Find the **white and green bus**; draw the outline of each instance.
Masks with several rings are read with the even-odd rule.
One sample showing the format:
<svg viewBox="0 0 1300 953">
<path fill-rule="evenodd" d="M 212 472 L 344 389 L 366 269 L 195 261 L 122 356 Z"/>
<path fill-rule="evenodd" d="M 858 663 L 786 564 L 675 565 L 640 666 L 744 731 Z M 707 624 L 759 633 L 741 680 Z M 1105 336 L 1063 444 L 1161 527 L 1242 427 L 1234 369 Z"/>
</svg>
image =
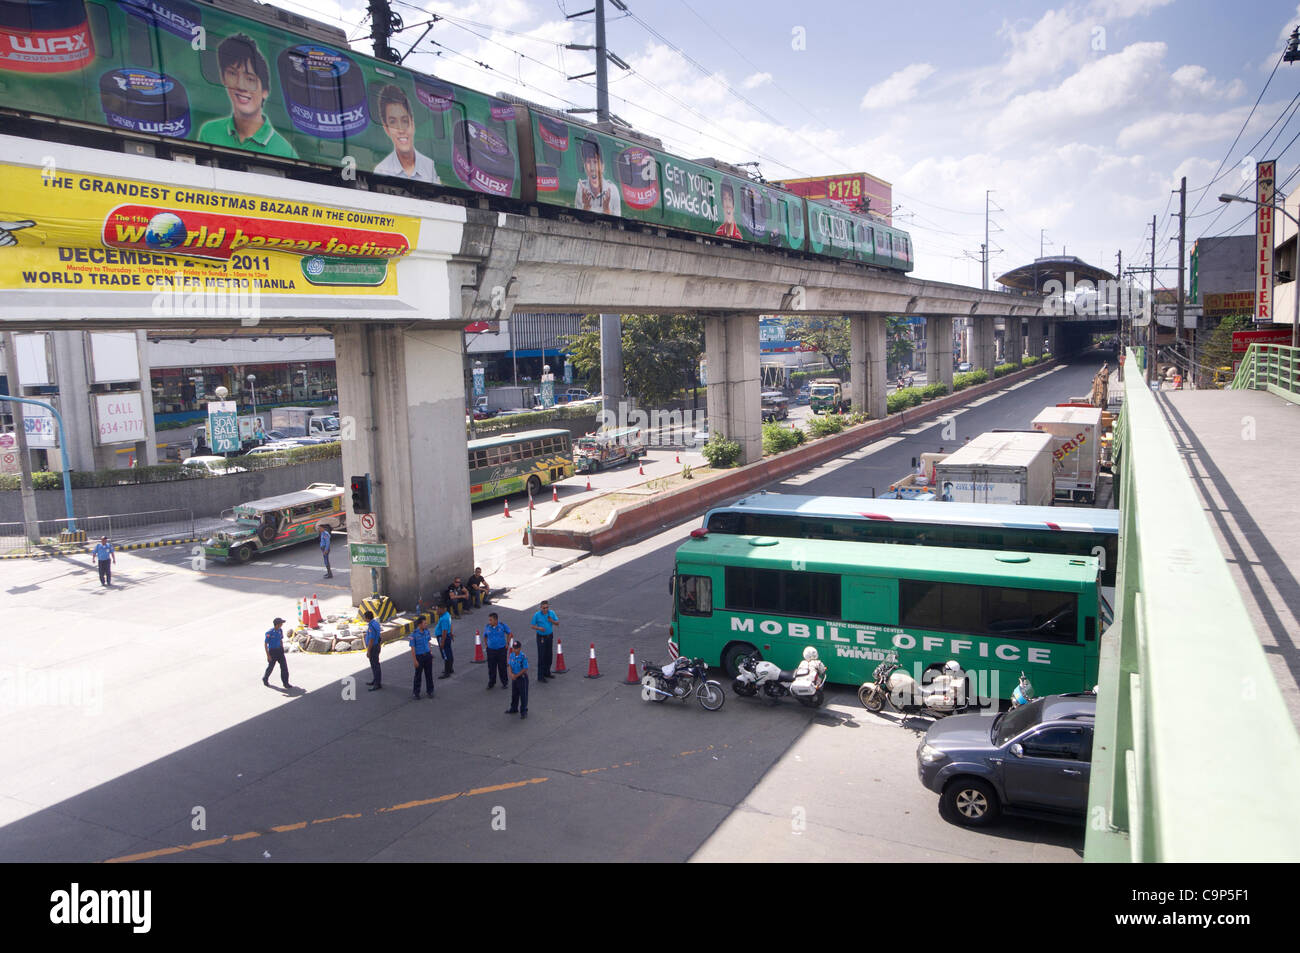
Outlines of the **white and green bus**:
<svg viewBox="0 0 1300 953">
<path fill-rule="evenodd" d="M 536 497 L 544 486 L 573 475 L 574 467 L 571 436 L 568 431 L 559 429 L 540 429 L 526 432 L 505 434 L 468 441 L 468 463 L 472 503 L 525 491 Z"/>
<path fill-rule="evenodd" d="M 796 668 L 805 646 L 816 645 L 831 682 L 857 685 L 869 680 L 880 661 L 893 660 L 920 680 L 923 670 L 953 658 L 969 673 L 972 691 L 985 698 L 1007 698 L 1023 670 L 1039 695 L 1092 689 L 1098 674 L 1100 600 L 1097 557 L 813 540 L 696 532 L 677 550 L 671 590 L 675 597 L 671 633 L 684 656 L 701 657 L 734 675 L 740 659 L 753 651 L 784 668 Z"/>
</svg>

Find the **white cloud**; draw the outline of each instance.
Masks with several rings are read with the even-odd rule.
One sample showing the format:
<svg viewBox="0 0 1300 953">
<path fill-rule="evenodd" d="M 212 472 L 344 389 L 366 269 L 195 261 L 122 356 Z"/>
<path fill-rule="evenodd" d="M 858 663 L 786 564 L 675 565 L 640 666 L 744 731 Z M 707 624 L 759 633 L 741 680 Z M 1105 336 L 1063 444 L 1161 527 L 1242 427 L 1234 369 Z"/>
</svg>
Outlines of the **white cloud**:
<svg viewBox="0 0 1300 953">
<path fill-rule="evenodd" d="M 1140 119 L 1125 126 L 1116 136 L 1116 145 L 1121 151 L 1153 145 L 1166 149 L 1198 148 L 1202 143 L 1233 136 L 1241 126 L 1249 111 L 1249 107 L 1241 107 L 1226 112 L 1213 114 L 1169 112 L 1160 113 Z"/>
<path fill-rule="evenodd" d="M 1180 67 L 1171 74 L 1171 78 L 1175 93 L 1205 99 L 1225 99 L 1238 97 L 1246 90 L 1240 79 L 1235 79 L 1223 86 L 1202 66 L 1188 64 Z"/>
<path fill-rule="evenodd" d="M 771 74 L 767 72 L 760 72 L 751 75 L 745 78 L 742 83 L 743 88 L 747 90 L 770 84 L 773 78 Z"/>
<path fill-rule="evenodd" d="M 1118 53 L 1088 63 L 1054 88 L 1027 93 L 1014 97 L 989 124 L 990 134 L 1003 139 L 1017 140 L 1033 134 L 1044 136 L 1063 126 L 1093 117 L 1102 116 L 1144 100 L 1148 96 L 1166 49 L 1164 42 L 1142 42 L 1130 45 Z"/>
<path fill-rule="evenodd" d="M 1174 0 L 1099 0 L 1093 4 L 1093 8 L 1099 16 L 1110 19 L 1126 19 L 1147 14 L 1153 10 L 1170 4 Z"/>
<path fill-rule="evenodd" d="M 865 110 L 893 108 L 909 101 L 916 96 L 918 86 L 936 72 L 935 67 L 928 63 L 914 63 L 900 70 L 868 89 L 861 102 L 860 108 Z"/>
</svg>

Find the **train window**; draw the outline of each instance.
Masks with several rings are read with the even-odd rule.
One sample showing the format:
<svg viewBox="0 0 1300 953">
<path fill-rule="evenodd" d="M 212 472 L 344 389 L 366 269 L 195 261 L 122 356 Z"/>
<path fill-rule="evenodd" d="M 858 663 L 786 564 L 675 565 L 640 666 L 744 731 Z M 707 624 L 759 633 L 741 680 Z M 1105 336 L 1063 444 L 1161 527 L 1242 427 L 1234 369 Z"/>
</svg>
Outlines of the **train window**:
<svg viewBox="0 0 1300 953">
<path fill-rule="evenodd" d="M 126 17 L 127 47 L 127 57 L 130 65 L 138 67 L 153 68 L 155 63 L 154 50 L 153 30 L 148 22 L 138 17 Z"/>
<path fill-rule="evenodd" d="M 107 11 L 101 4 L 93 2 L 87 2 L 85 6 L 96 55 L 110 60 L 114 58 L 112 31 Z"/>
<path fill-rule="evenodd" d="M 869 256 L 874 256 L 876 253 L 876 233 L 874 227 L 867 227 L 866 232 L 866 251 Z"/>
<path fill-rule="evenodd" d="M 882 231 L 880 234 L 881 239 L 879 249 L 881 254 L 886 257 L 894 258 L 892 237 L 891 233 Z"/>
</svg>

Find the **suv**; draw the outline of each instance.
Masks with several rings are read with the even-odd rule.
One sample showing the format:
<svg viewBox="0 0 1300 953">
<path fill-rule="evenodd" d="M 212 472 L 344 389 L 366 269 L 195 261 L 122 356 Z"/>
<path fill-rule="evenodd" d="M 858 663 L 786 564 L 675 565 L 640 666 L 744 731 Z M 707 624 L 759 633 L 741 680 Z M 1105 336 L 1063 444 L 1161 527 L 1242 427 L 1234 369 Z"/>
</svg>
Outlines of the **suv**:
<svg viewBox="0 0 1300 953">
<path fill-rule="evenodd" d="M 926 787 L 941 794 L 940 811 L 949 820 L 972 827 L 989 824 L 1002 812 L 1070 822 L 1081 822 L 1086 812 L 1097 695 L 1090 692 L 1046 696 L 992 718 L 984 714 L 955 715 L 932 724 L 917 752 L 919 778 Z"/>
</svg>

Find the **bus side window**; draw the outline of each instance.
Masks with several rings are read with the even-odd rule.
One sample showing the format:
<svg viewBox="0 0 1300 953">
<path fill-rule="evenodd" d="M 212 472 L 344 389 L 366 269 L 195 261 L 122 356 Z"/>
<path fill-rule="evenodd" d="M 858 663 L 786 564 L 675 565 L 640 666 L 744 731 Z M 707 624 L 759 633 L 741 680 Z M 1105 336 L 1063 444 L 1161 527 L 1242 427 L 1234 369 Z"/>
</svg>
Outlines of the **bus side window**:
<svg viewBox="0 0 1300 953">
<path fill-rule="evenodd" d="M 678 579 L 679 610 L 684 614 L 701 616 L 712 614 L 712 597 L 711 593 L 712 579 L 707 576 L 681 575 Z"/>
</svg>

